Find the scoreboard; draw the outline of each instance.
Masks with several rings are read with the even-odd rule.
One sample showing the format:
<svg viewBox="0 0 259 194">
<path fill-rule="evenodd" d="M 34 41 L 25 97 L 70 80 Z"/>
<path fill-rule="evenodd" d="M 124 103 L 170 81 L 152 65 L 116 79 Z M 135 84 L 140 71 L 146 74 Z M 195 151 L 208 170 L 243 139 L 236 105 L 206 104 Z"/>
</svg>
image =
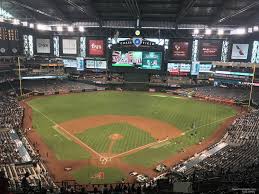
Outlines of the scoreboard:
<svg viewBox="0 0 259 194">
<path fill-rule="evenodd" d="M 19 43 L 19 33 L 18 29 L 10 26 L 11 27 L 0 26 L 0 56 L 11 56 L 20 54 Z"/>
<path fill-rule="evenodd" d="M 19 41 L 18 30 L 16 29 L 9 29 L 4 27 L 0 27 L 0 40 L 7 41 Z"/>
</svg>

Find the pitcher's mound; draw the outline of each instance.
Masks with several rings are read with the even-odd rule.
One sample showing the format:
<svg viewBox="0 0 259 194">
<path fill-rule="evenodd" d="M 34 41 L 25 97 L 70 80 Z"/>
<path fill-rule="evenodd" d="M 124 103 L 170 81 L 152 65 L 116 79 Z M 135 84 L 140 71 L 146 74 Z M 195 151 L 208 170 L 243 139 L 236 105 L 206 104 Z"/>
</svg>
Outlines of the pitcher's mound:
<svg viewBox="0 0 259 194">
<path fill-rule="evenodd" d="M 123 135 L 119 134 L 113 134 L 109 136 L 110 139 L 114 141 L 119 140 L 123 138 Z"/>
</svg>

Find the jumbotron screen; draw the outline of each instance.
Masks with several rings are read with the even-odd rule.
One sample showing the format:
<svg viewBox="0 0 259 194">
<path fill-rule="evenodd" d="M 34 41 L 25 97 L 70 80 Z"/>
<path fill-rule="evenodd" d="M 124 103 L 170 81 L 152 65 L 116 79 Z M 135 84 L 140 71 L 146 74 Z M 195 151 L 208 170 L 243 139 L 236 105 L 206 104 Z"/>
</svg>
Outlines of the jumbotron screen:
<svg viewBox="0 0 259 194">
<path fill-rule="evenodd" d="M 115 67 L 134 67 L 138 69 L 155 70 L 161 70 L 162 62 L 162 52 L 158 52 L 138 51 L 113 51 L 112 56 L 112 66 Z"/>
</svg>

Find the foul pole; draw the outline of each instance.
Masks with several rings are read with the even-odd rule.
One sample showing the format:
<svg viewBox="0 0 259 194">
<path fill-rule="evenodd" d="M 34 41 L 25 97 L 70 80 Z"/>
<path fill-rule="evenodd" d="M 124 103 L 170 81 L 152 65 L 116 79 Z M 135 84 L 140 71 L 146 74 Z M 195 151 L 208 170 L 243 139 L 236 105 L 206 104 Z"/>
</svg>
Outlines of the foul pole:
<svg viewBox="0 0 259 194">
<path fill-rule="evenodd" d="M 254 83 L 255 75 L 255 65 L 254 63 L 253 69 L 253 73 L 252 82 L 250 87 L 250 91 L 249 102 L 249 107 L 251 107 L 252 97 Z"/>
<path fill-rule="evenodd" d="M 24 95 L 23 94 L 22 89 L 22 85 L 21 72 L 20 61 L 20 57 L 18 57 L 18 61 L 19 75 L 19 82 L 20 86 L 19 84 L 20 92 L 20 96 Z"/>
</svg>

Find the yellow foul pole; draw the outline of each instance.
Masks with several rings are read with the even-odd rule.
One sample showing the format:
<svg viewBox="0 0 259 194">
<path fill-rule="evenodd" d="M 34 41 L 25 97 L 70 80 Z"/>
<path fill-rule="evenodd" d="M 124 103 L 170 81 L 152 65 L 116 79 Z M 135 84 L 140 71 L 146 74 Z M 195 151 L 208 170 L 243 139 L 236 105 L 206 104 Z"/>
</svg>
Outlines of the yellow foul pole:
<svg viewBox="0 0 259 194">
<path fill-rule="evenodd" d="M 253 72 L 252 82 L 251 85 L 250 90 L 249 103 L 249 108 L 251 106 L 252 98 L 253 89 L 255 76 L 255 65 L 254 63 Z"/>
<path fill-rule="evenodd" d="M 19 73 L 19 79 L 20 87 L 19 85 L 20 91 L 20 96 L 24 95 L 23 94 L 22 89 L 22 83 L 21 72 L 20 61 L 20 57 L 18 57 L 18 61 Z"/>
</svg>

